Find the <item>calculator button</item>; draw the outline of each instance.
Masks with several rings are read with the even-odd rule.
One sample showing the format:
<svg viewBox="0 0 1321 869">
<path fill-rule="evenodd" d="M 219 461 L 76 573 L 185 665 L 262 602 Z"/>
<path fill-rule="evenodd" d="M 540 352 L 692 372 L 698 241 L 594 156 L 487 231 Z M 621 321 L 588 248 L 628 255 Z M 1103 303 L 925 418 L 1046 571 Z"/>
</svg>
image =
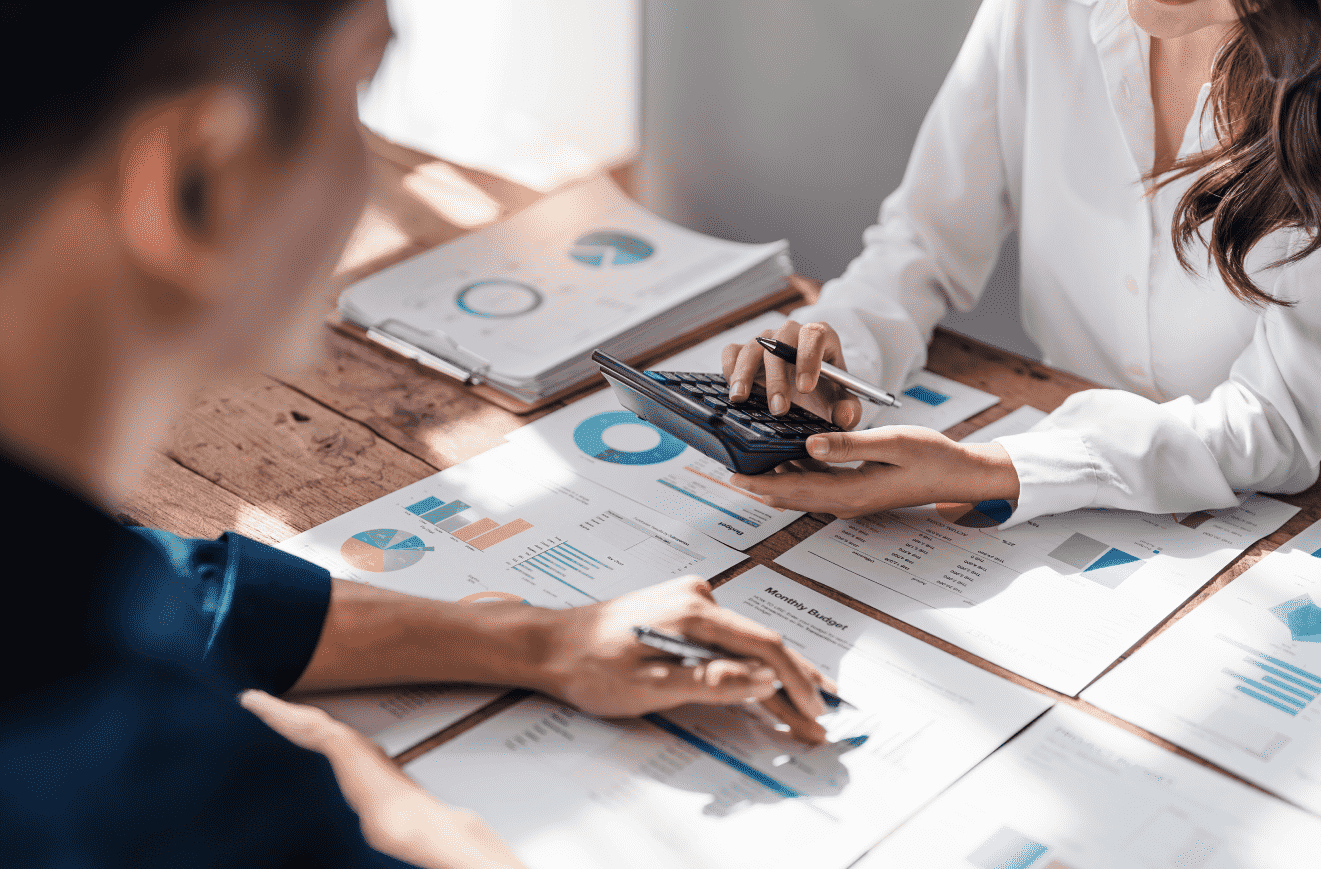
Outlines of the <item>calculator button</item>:
<svg viewBox="0 0 1321 869">
<path fill-rule="evenodd" d="M 648 377 L 654 380 L 663 383 L 668 379 L 660 371 L 648 371 L 642 372 Z"/>
<path fill-rule="evenodd" d="M 701 401 L 704 404 L 715 409 L 724 409 L 725 405 L 725 401 L 717 396 L 712 396 L 708 395 L 702 397 Z"/>
</svg>

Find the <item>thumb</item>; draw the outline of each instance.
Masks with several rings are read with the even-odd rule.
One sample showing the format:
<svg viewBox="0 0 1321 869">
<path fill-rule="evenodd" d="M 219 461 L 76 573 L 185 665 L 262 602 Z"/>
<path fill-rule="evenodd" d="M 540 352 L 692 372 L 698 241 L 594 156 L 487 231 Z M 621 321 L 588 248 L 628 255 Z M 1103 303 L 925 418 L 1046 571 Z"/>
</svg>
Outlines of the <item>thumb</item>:
<svg viewBox="0 0 1321 869">
<path fill-rule="evenodd" d="M 859 433 L 847 432 L 818 433 L 808 438 L 806 444 L 810 456 L 818 460 L 836 463 L 850 462 L 865 459 L 863 445 L 857 436 Z"/>
</svg>

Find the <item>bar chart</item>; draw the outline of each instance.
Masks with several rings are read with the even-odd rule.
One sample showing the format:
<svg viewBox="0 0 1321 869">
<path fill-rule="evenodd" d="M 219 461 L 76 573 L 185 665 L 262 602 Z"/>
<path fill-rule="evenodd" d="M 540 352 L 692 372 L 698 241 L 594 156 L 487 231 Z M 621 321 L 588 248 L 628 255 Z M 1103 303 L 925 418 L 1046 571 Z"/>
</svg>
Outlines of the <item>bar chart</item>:
<svg viewBox="0 0 1321 869">
<path fill-rule="evenodd" d="M 1308 671 L 1220 634 L 1219 639 L 1247 653 L 1242 662 L 1249 665 L 1243 672 L 1229 667 L 1222 668 L 1222 673 L 1236 680 L 1235 690 L 1259 702 L 1294 717 L 1321 694 L 1321 677 Z"/>
<path fill-rule="evenodd" d="M 489 518 L 476 515 L 468 504 L 458 499 L 447 502 L 433 496 L 424 499 L 406 507 L 409 512 L 478 550 L 483 551 L 532 528 L 532 524 L 520 518 L 501 524 Z"/>
<path fill-rule="evenodd" d="M 567 586 L 592 601 L 598 601 L 598 597 L 586 589 L 607 583 L 609 574 L 615 571 L 615 567 L 560 538 L 553 538 L 531 548 L 529 552 L 516 558 L 510 565 L 510 569 L 532 581 L 546 577 Z"/>
</svg>

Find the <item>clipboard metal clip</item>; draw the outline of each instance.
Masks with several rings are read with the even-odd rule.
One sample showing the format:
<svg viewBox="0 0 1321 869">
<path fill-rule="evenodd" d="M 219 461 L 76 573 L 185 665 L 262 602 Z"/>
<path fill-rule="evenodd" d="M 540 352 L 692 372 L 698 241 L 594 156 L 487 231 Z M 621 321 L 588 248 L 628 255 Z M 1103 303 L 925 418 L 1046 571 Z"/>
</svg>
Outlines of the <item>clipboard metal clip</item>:
<svg viewBox="0 0 1321 869">
<path fill-rule="evenodd" d="M 423 366 L 460 381 L 466 386 L 476 386 L 485 383 L 484 371 L 470 370 L 433 354 L 384 331 L 371 327 L 365 330 L 368 338 L 400 355 L 412 360 Z"/>
</svg>

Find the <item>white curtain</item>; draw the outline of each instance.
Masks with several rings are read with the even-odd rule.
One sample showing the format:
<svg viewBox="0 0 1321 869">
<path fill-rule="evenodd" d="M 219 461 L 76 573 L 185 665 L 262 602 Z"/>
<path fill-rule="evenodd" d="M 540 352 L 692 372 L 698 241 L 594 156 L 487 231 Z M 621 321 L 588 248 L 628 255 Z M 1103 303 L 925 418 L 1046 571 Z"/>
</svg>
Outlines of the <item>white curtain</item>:
<svg viewBox="0 0 1321 869">
<path fill-rule="evenodd" d="M 538 190 L 549 190 L 572 179 L 631 159 L 637 147 L 639 88 L 639 0 L 389 0 L 389 10 L 397 37 L 372 85 L 361 95 L 360 114 L 370 128 L 390 139 L 449 160 L 490 171 Z"/>
</svg>

